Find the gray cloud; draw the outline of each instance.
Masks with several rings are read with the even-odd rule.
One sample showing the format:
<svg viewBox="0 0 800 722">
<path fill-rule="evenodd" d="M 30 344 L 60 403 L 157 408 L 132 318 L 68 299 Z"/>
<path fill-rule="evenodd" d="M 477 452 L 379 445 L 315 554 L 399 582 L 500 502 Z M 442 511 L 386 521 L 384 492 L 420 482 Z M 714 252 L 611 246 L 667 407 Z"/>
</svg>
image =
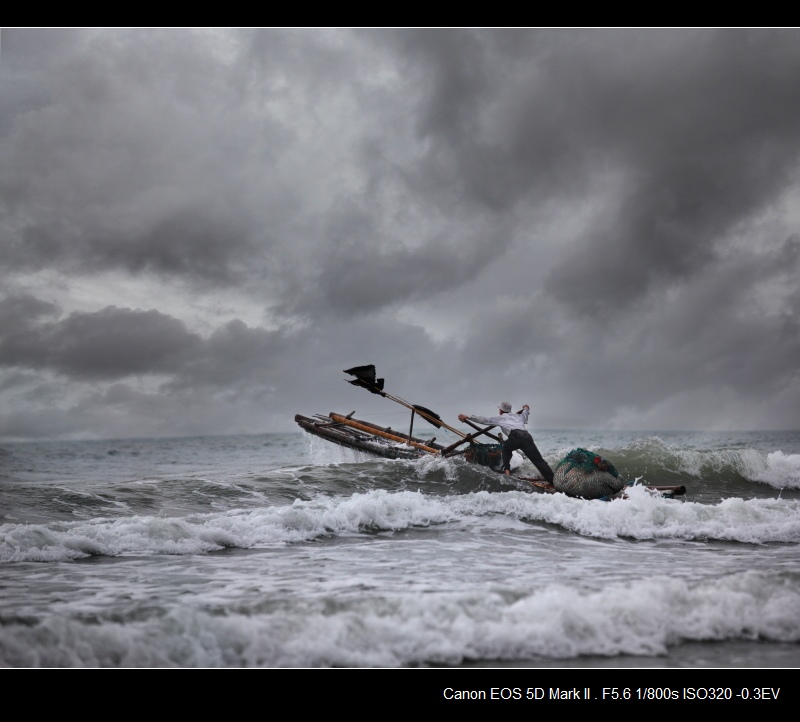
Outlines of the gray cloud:
<svg viewBox="0 0 800 722">
<path fill-rule="evenodd" d="M 182 322 L 154 310 L 144 311 L 107 307 L 95 313 L 74 313 L 57 322 L 37 322 L 36 317 L 53 312 L 53 306 L 31 298 L 7 298 L 0 306 L 12 320 L 0 332 L 0 365 L 37 369 L 48 369 L 76 379 L 110 379 L 136 375 L 169 372 L 185 362 L 200 340 L 188 331 Z"/>
<path fill-rule="evenodd" d="M 0 432 L 3 436 L 200 433 L 291 429 L 293 414 L 349 405 L 353 389 L 340 383 L 341 368 L 375 362 L 397 392 L 449 415 L 495 406 L 499 396 L 529 401 L 541 426 L 605 425 L 787 427 L 800 426 L 798 249 L 800 142 L 800 37 L 795 29 L 326 29 L 140 29 L 3 29 L 3 106 L 0 110 Z"/>
</svg>

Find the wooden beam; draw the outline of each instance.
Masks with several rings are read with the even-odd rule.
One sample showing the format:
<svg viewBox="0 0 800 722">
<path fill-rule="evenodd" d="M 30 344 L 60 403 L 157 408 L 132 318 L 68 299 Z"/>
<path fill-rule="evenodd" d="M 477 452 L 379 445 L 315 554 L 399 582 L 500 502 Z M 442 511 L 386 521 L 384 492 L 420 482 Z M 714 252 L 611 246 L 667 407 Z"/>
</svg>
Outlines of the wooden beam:
<svg viewBox="0 0 800 722">
<path fill-rule="evenodd" d="M 442 450 L 442 455 L 445 456 L 460 446 L 465 443 L 471 443 L 476 438 L 484 434 L 488 434 L 489 430 L 495 427 L 492 426 L 482 429 L 449 446 Z M 492 438 L 496 438 L 493 435 Z"/>
<path fill-rule="evenodd" d="M 436 449 L 425 445 L 382 430 L 376 429 L 361 423 L 351 420 L 346 417 L 331 412 L 329 416 L 333 421 L 364 431 L 370 434 L 415 447 L 428 453 L 439 455 L 440 452 Z"/>
</svg>

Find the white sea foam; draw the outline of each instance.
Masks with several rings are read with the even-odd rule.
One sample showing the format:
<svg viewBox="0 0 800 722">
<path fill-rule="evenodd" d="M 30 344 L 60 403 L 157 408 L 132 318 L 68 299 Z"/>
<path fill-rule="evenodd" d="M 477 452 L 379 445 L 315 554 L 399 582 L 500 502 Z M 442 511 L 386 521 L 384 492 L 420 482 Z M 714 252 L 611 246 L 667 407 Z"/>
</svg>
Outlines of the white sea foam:
<svg viewBox="0 0 800 722">
<path fill-rule="evenodd" d="M 768 453 L 764 467 L 755 471 L 751 477 L 756 480 L 764 482 L 776 488 L 783 488 L 800 489 L 800 454 L 786 454 L 781 451 Z"/>
<path fill-rule="evenodd" d="M 771 452 L 765 455 L 753 448 L 738 450 L 727 449 L 721 450 L 682 450 L 678 453 L 681 470 L 696 477 L 731 470 L 741 474 L 744 478 L 765 483 L 775 488 L 800 488 L 800 454 L 786 454 L 781 451 Z"/>
<path fill-rule="evenodd" d="M 800 541 L 800 502 L 769 499 L 726 499 L 715 505 L 668 500 L 655 496 L 643 487 L 632 487 L 627 492 L 628 499 L 606 502 L 585 502 L 556 495 L 540 500 L 533 512 L 533 518 L 558 524 L 565 528 L 585 535 L 606 538 L 627 537 L 637 539 L 666 538 L 700 540 L 714 539 L 753 543 Z"/>
<path fill-rule="evenodd" d="M 132 620 L 59 615 L 52 615 L 34 627 L 23 623 L 6 623 L 0 647 L 0 664 L 7 666 L 103 666 L 392 667 L 429 664 L 457 665 L 469 660 L 577 659 L 583 656 L 666 655 L 672 646 L 689 641 L 759 640 L 786 643 L 800 643 L 800 584 L 779 574 L 752 572 L 691 582 L 662 575 L 625 584 L 610 584 L 593 593 L 560 583 L 513 594 L 499 586 L 456 593 L 369 595 L 338 600 L 334 607 L 325 599 L 301 599 L 290 607 L 266 608 L 255 606 L 237 609 L 221 615 L 188 604 L 155 611 Z"/>
<path fill-rule="evenodd" d="M 308 456 L 311 463 L 316 466 L 335 465 L 349 463 L 356 463 L 375 460 L 374 456 L 367 453 L 332 443 L 322 439 L 309 435 L 308 438 Z"/>
<path fill-rule="evenodd" d="M 493 493 L 484 492 L 451 496 L 429 496 L 418 492 L 377 490 L 345 497 L 319 497 L 310 501 L 297 500 L 290 505 L 180 517 L 134 517 L 36 525 L 3 525 L 0 529 L 0 562 L 69 560 L 95 555 L 114 556 L 128 554 L 202 554 L 228 547 L 253 548 L 296 543 L 328 537 L 456 524 L 499 513 L 517 519 L 554 524 L 579 534 L 599 538 L 722 540 L 758 544 L 770 542 L 800 543 L 800 500 L 728 498 L 714 505 L 663 499 L 642 487 L 631 487 L 627 499 L 608 502 L 579 500 L 559 494 Z"/>
<path fill-rule="evenodd" d="M 262 439 L 139 441 L 132 445 L 87 443 L 14 447 L 5 461 L 11 475 L 0 498 L 0 566 L 3 583 L 0 667 L 257 666 L 339 667 L 453 665 L 541 667 L 572 666 L 796 667 L 800 657 L 800 569 L 797 562 L 799 494 L 788 482 L 797 478 L 800 436 L 788 434 L 678 440 L 672 447 L 652 439 L 634 446 L 629 435 L 598 435 L 585 439 L 650 483 L 687 483 L 686 499 L 668 500 L 634 487 L 625 501 L 585 501 L 554 495 L 501 491 L 497 475 L 457 460 L 388 461 L 362 456 L 323 441 L 318 462 L 310 456 L 306 435 Z M 682 452 L 698 450 L 699 479 L 682 470 Z M 535 435 L 551 464 L 556 444 Z M 558 446 L 576 435 L 558 434 Z"/>
</svg>

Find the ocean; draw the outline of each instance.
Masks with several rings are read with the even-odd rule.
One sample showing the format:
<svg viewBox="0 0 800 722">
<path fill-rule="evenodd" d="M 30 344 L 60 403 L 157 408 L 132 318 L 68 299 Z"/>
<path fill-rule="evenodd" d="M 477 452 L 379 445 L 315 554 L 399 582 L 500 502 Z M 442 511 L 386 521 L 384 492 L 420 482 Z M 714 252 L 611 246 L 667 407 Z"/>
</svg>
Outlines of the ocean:
<svg viewBox="0 0 800 722">
<path fill-rule="evenodd" d="M 668 499 L 632 486 L 625 500 L 586 500 L 509 489 L 499 474 L 459 459 L 383 460 L 302 433 L 221 437 L 0 443 L 0 666 L 7 668 L 258 668 L 316 670 L 492 670 L 507 676 L 524 670 L 537 685 L 548 671 L 573 680 L 581 670 L 619 686 L 624 671 L 645 670 L 656 685 L 666 670 L 692 670 L 694 684 L 710 684 L 697 670 L 751 670 L 750 674 L 800 667 L 800 433 L 531 431 L 551 467 L 572 448 L 586 447 L 610 460 L 624 477 L 646 484 L 687 486 L 685 497 Z M 515 458 L 521 472 L 536 473 L 525 459 Z M 758 683 L 779 688 L 774 671 Z"/>
</svg>

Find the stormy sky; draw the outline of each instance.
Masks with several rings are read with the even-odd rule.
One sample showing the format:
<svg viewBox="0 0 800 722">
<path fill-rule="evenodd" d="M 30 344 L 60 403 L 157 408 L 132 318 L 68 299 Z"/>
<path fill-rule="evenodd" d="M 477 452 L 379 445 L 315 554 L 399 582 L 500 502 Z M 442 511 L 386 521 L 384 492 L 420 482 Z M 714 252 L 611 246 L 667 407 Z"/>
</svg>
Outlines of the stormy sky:
<svg viewBox="0 0 800 722">
<path fill-rule="evenodd" d="M 373 362 L 391 394 L 433 409 L 455 426 L 458 412 L 492 415 L 501 399 L 532 406 L 530 429 L 800 429 L 800 31 L 791 29 L 11 29 L 0 35 L 0 439 L 128 437 L 294 431 L 294 413 L 350 412 L 388 425 L 404 409 L 345 383 L 344 369 Z"/>
</svg>

